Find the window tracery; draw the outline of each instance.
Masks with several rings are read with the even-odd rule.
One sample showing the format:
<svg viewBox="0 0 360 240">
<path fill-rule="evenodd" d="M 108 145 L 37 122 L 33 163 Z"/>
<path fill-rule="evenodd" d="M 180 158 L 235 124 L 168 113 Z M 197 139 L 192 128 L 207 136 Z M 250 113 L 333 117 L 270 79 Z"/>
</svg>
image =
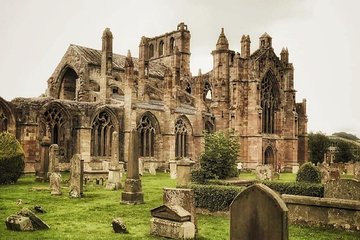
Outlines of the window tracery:
<svg viewBox="0 0 360 240">
<path fill-rule="evenodd" d="M 106 111 L 103 111 L 98 114 L 95 118 L 92 125 L 92 134 L 91 132 L 92 138 L 92 150 L 91 154 L 94 156 L 111 156 L 111 146 L 112 144 L 111 137 L 114 130 L 115 129 L 110 116 Z"/>
<path fill-rule="evenodd" d="M 143 116 L 140 121 L 138 126 L 138 130 L 140 134 L 140 156 L 143 157 L 154 157 L 155 151 L 155 136 L 156 132 L 151 120 L 148 116 Z"/>
<path fill-rule="evenodd" d="M 261 83 L 261 96 L 262 118 L 262 132 L 265 133 L 271 133 L 269 134 L 275 133 L 275 114 L 278 107 L 278 92 L 279 92 L 275 76 L 271 73 L 267 73 L 265 77 Z"/>
<path fill-rule="evenodd" d="M 188 149 L 187 148 L 187 143 L 188 131 L 186 126 L 183 120 L 182 119 L 178 119 L 175 125 L 175 157 L 186 157 Z"/>
</svg>

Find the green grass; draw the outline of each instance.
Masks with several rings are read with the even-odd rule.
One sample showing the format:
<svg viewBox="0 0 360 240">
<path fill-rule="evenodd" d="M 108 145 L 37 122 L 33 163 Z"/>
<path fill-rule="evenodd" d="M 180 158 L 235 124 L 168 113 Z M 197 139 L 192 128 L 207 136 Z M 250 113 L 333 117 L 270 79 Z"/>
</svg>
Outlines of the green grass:
<svg viewBox="0 0 360 240">
<path fill-rule="evenodd" d="M 120 204 L 120 199 L 121 191 L 109 191 L 104 189 L 104 186 L 90 184 L 85 186 L 84 193 L 84 198 L 78 199 L 70 199 L 67 194 L 68 188 L 64 186 L 62 196 L 51 196 L 47 183 L 36 183 L 33 176 L 24 176 L 14 185 L 6 185 L 0 186 L 0 220 L 3 222 L 0 225 L 0 239 L 10 240 L 23 239 L 145 239 L 162 239 L 164 238 L 154 237 L 149 235 L 150 222 L 150 210 L 162 204 L 162 187 L 175 187 L 175 181 L 170 179 L 169 174 L 159 173 L 156 176 L 148 175 L 142 176 L 142 183 L 145 200 L 145 204 L 137 205 L 124 205 Z M 48 230 L 29 232 L 15 232 L 7 230 L 4 223 L 6 217 L 17 212 L 23 207 L 33 208 L 36 205 L 41 205 L 48 213 L 37 215 L 52 227 Z M 229 218 L 226 216 L 218 216 L 198 215 L 199 239 L 212 239 L 216 240 L 229 239 Z M 290 239 L 359 239 L 360 235 L 356 233 L 350 233 L 342 231 L 294 226 L 290 226 Z M 111 223 L 112 219 L 118 217 L 123 218 L 129 230 L 129 234 L 125 235 L 121 235 L 113 233 Z M 23 204 L 17 206 L 16 201 L 22 198 Z"/>
</svg>

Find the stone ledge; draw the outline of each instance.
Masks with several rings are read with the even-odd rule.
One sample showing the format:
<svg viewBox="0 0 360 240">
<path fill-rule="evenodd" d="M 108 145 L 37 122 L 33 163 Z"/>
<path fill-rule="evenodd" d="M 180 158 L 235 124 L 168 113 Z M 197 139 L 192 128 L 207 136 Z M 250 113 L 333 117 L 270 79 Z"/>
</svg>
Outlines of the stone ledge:
<svg viewBox="0 0 360 240">
<path fill-rule="evenodd" d="M 312 197 L 304 196 L 300 196 L 283 194 L 282 197 L 286 204 L 293 204 L 300 205 L 313 206 L 329 208 L 343 209 L 347 209 L 360 211 L 360 201 L 352 200 L 341 199 L 327 198 Z"/>
</svg>

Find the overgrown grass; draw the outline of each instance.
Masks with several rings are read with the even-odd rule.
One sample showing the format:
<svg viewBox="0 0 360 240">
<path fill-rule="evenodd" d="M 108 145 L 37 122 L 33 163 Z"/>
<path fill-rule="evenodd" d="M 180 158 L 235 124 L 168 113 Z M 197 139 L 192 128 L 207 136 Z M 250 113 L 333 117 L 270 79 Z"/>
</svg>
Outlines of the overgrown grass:
<svg viewBox="0 0 360 240">
<path fill-rule="evenodd" d="M 90 184 L 85 186 L 84 193 L 84 198 L 78 199 L 70 199 L 67 194 L 69 188 L 63 187 L 63 196 L 51 196 L 47 183 L 36 183 L 33 176 L 27 176 L 21 177 L 15 185 L 0 185 L 0 219 L 2 223 L 0 226 L 0 239 L 10 240 L 23 239 L 140 239 L 162 239 L 164 238 L 154 237 L 149 235 L 150 217 L 150 210 L 162 204 L 162 187 L 175 187 L 175 181 L 170 179 L 169 174 L 159 173 L 156 176 L 146 175 L 142 177 L 142 183 L 145 200 L 145 204 L 139 205 L 124 205 L 120 204 L 120 199 L 121 191 L 109 191 L 104 189 L 104 186 Z M 48 213 L 37 215 L 52 227 L 49 230 L 29 232 L 15 232 L 7 230 L 4 221 L 6 217 L 17 212 L 23 207 L 33 208 L 36 205 L 41 205 Z M 198 215 L 199 235 L 200 239 L 212 239 L 216 240 L 229 239 L 229 218 L 226 216 L 216 216 Z M 306 228 L 295 226 L 290 226 L 290 239 L 360 239 L 360 234 L 313 228 Z M 114 234 L 110 223 L 114 217 L 120 217 L 124 219 L 129 230 L 129 234 L 125 235 Z M 19 205 L 16 203 L 18 199 L 22 199 L 23 204 Z"/>
</svg>

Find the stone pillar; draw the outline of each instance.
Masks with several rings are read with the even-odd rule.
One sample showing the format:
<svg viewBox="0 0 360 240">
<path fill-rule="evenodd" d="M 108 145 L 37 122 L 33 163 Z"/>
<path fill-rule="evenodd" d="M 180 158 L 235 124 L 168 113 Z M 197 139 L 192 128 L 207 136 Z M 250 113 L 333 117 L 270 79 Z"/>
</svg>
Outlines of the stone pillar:
<svg viewBox="0 0 360 240">
<path fill-rule="evenodd" d="M 183 159 L 179 161 L 177 161 L 177 168 L 176 166 L 177 171 L 176 172 L 177 186 L 184 186 L 190 183 L 191 181 L 191 166 L 196 162 L 187 159 Z"/>
<path fill-rule="evenodd" d="M 172 179 L 176 179 L 177 175 L 176 170 L 177 166 L 176 165 L 176 161 L 174 160 L 170 161 L 169 160 L 170 170 L 170 178 Z"/>
<path fill-rule="evenodd" d="M 109 166 L 108 180 L 106 185 L 106 189 L 113 190 L 117 190 L 121 187 L 121 183 L 120 183 L 122 175 L 120 170 L 119 163 L 119 139 L 118 132 L 114 131 L 112 134 L 112 151 L 110 167 Z"/>
<path fill-rule="evenodd" d="M 91 128 L 87 127 L 87 123 L 86 123 L 77 129 L 78 141 L 78 148 L 76 153 L 79 154 L 81 154 L 81 156 L 84 161 L 84 166 L 85 170 L 91 170 L 91 168 L 89 164 L 91 160 L 90 155 L 90 151 L 91 145 L 90 147 L 91 141 Z"/>
<path fill-rule="evenodd" d="M 70 197 L 79 198 L 82 196 L 83 188 L 82 189 L 83 181 L 83 172 L 84 160 L 81 160 L 81 156 L 80 154 L 76 154 L 72 157 L 71 162 L 71 168 L 70 185 L 70 189 L 69 193 Z"/>
<path fill-rule="evenodd" d="M 40 144 L 41 146 L 41 162 L 40 167 L 36 173 L 36 181 L 46 181 L 47 179 L 47 175 L 49 164 L 49 147 L 51 143 L 49 138 L 46 136 L 44 136 Z"/>
<path fill-rule="evenodd" d="M 139 173 L 138 144 L 138 133 L 136 129 L 133 129 L 130 135 L 129 156 L 127 178 L 125 182 L 124 190 L 121 196 L 121 202 L 128 204 L 139 204 L 144 203 L 144 198 L 142 190 L 141 181 L 139 177 Z"/>
</svg>

